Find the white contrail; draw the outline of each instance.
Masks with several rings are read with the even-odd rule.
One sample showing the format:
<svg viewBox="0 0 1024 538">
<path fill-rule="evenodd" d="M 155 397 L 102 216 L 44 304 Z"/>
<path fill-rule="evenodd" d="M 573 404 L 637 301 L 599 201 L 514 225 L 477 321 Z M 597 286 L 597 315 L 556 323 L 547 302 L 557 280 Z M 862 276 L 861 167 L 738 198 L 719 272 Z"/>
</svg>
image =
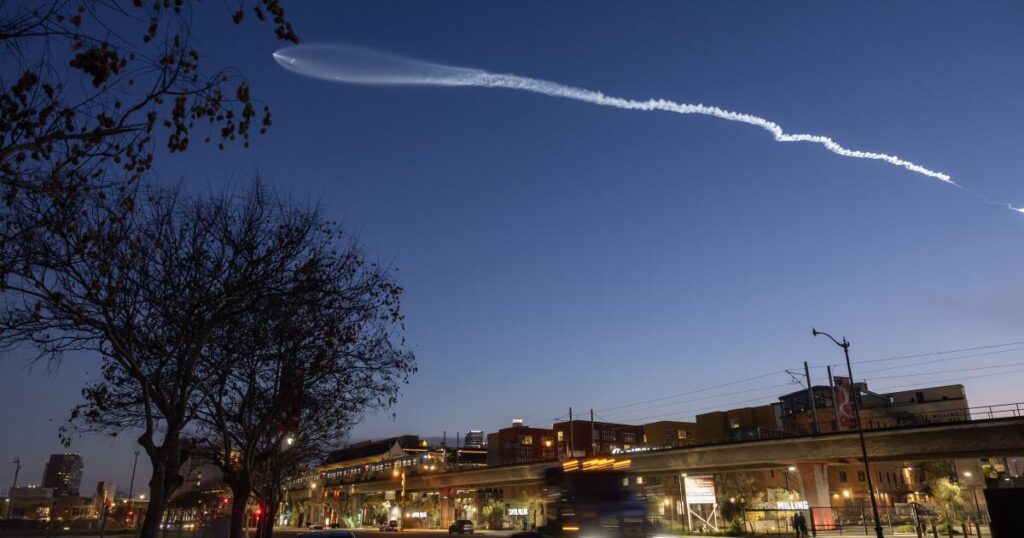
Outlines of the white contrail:
<svg viewBox="0 0 1024 538">
<path fill-rule="evenodd" d="M 769 132 L 778 142 L 808 142 L 815 143 L 840 156 L 882 161 L 943 182 L 963 190 L 949 175 L 890 154 L 848 149 L 827 136 L 798 133 L 786 133 L 779 124 L 758 116 L 701 104 L 680 103 L 662 99 L 634 100 L 606 95 L 600 92 L 539 79 L 509 74 L 498 74 L 476 69 L 436 64 L 364 48 L 345 45 L 299 45 L 282 49 L 274 53 L 275 60 L 289 70 L 305 75 L 341 83 L 379 85 L 411 85 L 466 86 L 513 89 L 628 110 L 652 111 L 657 110 L 682 114 L 698 114 L 756 126 Z M 1024 209 L 1005 203 L 992 202 L 985 199 L 987 203 L 1005 206 L 1014 211 L 1024 214 Z"/>
<path fill-rule="evenodd" d="M 853 150 L 843 147 L 829 137 L 809 134 L 793 134 L 785 133 L 781 126 L 769 120 L 753 115 L 700 104 L 679 103 L 662 99 L 652 99 L 641 101 L 608 96 L 600 92 L 564 85 L 548 81 L 513 75 L 495 74 L 483 74 L 473 76 L 473 86 L 499 87 L 529 91 L 551 96 L 571 99 L 628 110 L 658 110 L 684 114 L 695 114 L 711 116 L 722 119 L 754 125 L 770 132 L 778 142 L 810 142 L 820 144 L 832 152 L 842 156 L 865 159 L 880 160 L 953 185 L 958 186 L 947 174 L 929 169 L 917 164 L 889 154 Z"/>
</svg>

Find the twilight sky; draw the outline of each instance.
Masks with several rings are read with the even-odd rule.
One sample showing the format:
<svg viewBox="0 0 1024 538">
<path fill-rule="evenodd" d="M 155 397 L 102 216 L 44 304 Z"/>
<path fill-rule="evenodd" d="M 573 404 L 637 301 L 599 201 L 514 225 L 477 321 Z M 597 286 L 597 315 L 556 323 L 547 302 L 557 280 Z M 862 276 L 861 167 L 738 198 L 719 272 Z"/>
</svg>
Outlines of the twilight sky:
<svg viewBox="0 0 1024 538">
<path fill-rule="evenodd" d="M 201 192 L 258 172 L 286 193 L 320 204 L 362 237 L 369 254 L 400 267 L 408 332 L 421 366 L 394 413 L 367 416 L 352 438 L 497 429 L 518 416 L 541 425 L 573 408 L 611 420 L 691 418 L 695 412 L 769 402 L 788 390 L 784 374 L 649 404 L 609 409 L 767 373 L 838 362 L 841 350 L 810 335 L 811 325 L 851 338 L 854 361 L 1024 341 L 1024 216 L 984 203 L 952 187 L 888 164 L 837 157 L 814 144 L 777 144 L 761 129 L 706 117 L 626 111 L 501 89 L 344 86 L 295 75 L 276 65 L 268 26 L 251 24 L 229 30 L 201 23 L 196 32 L 212 64 L 234 65 L 249 76 L 256 94 L 272 106 L 275 124 L 247 150 L 198 147 L 181 156 L 159 156 L 159 177 Z M 309 2 L 288 4 L 288 13 L 305 42 L 356 44 L 436 62 L 546 79 L 629 98 L 698 102 L 766 117 L 790 131 L 828 135 L 850 148 L 891 153 L 950 175 L 967 188 L 991 199 L 1024 205 L 1024 63 L 1024 6 L 1018 2 L 869 2 L 856 5 L 746 2 L 715 3 L 487 2 Z M 11 483 L 15 455 L 25 462 L 19 483 L 39 482 L 47 454 L 59 451 L 56 434 L 92 365 L 87 357 L 73 358 L 51 373 L 13 357 L 0 361 L 0 488 Z M 1022 401 L 1024 350 L 960 359 L 954 354 L 860 366 L 872 389 L 963 381 L 973 405 Z M 134 440 L 86 438 L 74 443 L 85 459 L 85 491 L 101 480 L 128 481 Z M 138 489 L 149 473 L 141 461 Z"/>
</svg>

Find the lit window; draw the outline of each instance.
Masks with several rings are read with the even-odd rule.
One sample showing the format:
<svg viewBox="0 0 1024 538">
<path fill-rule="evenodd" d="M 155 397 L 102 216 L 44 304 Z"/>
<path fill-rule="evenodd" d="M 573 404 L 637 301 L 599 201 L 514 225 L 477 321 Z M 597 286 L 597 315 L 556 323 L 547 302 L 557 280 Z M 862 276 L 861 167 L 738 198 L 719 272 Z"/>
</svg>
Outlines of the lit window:
<svg viewBox="0 0 1024 538">
<path fill-rule="evenodd" d="M 636 479 L 636 484 L 642 484 L 644 483 L 643 478 L 642 476 L 637 476 Z"/>
<path fill-rule="evenodd" d="M 529 435 L 526 435 L 522 436 L 522 444 L 525 445 L 532 445 L 533 441 L 533 437 Z"/>
<path fill-rule="evenodd" d="M 561 431 L 557 431 L 557 440 L 560 442 L 564 441 L 563 440 L 563 432 Z"/>
</svg>

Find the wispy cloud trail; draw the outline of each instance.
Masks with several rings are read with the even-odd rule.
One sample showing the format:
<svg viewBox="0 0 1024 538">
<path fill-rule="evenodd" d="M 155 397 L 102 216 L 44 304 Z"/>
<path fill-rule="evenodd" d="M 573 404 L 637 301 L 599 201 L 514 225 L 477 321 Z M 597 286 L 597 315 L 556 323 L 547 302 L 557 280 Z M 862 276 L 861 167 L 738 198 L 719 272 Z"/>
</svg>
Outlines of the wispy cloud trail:
<svg viewBox="0 0 1024 538">
<path fill-rule="evenodd" d="M 519 90 L 626 110 L 653 111 L 701 115 L 752 125 L 768 131 L 777 142 L 806 142 L 818 144 L 839 156 L 882 161 L 937 180 L 963 190 L 948 174 L 934 170 L 892 154 L 851 149 L 843 146 L 827 136 L 801 133 L 788 133 L 776 122 L 754 115 L 702 104 L 681 103 L 663 99 L 636 100 L 610 96 L 598 91 L 575 87 L 545 80 L 509 74 L 492 73 L 482 70 L 436 64 L 373 50 L 345 45 L 297 45 L 274 52 L 274 58 L 285 68 L 300 74 L 341 83 L 377 85 L 410 85 L 465 86 Z M 986 203 L 1004 206 L 1016 212 L 1024 214 L 1024 210 L 1007 203 L 993 202 L 981 197 Z"/>
</svg>

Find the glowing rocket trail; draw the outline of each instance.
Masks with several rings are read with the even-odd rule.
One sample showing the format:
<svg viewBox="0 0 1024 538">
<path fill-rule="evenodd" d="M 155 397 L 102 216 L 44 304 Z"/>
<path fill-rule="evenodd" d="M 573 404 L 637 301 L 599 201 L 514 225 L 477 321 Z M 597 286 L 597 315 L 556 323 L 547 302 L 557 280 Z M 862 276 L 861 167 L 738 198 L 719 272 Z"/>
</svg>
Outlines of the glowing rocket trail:
<svg viewBox="0 0 1024 538">
<path fill-rule="evenodd" d="M 376 85 L 411 85 L 466 86 L 513 89 L 570 99 L 627 110 L 654 111 L 704 115 L 755 126 L 768 131 L 778 142 L 809 142 L 819 144 L 839 156 L 882 161 L 943 182 L 962 189 L 948 174 L 933 170 L 891 154 L 855 150 L 844 147 L 828 137 L 820 135 L 786 133 L 779 124 L 758 116 L 701 104 L 679 103 L 662 99 L 635 100 L 609 96 L 600 92 L 544 80 L 508 74 L 498 74 L 476 69 L 440 65 L 363 48 L 345 45 L 299 45 L 282 49 L 274 53 L 275 60 L 287 69 L 300 74 L 341 83 Z M 1024 209 L 1005 204 L 992 202 L 982 198 L 987 203 L 1005 206 L 1014 211 L 1024 214 Z"/>
</svg>

